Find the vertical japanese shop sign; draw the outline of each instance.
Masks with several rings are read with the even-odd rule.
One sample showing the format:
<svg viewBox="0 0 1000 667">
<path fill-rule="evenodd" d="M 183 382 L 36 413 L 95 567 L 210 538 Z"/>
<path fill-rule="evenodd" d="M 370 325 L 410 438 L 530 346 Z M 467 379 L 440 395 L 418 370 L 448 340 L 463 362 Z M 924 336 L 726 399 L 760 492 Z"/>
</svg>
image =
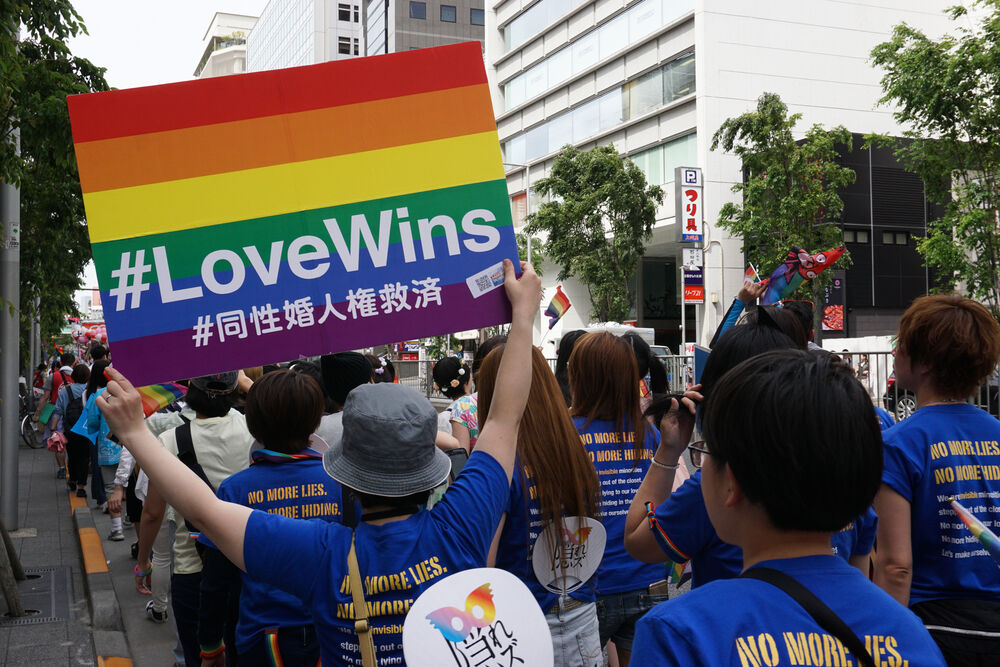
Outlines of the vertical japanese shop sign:
<svg viewBox="0 0 1000 667">
<path fill-rule="evenodd" d="M 703 271 L 700 267 L 696 269 L 683 269 L 683 301 L 684 305 L 699 305 L 704 303 L 704 282 Z"/>
<path fill-rule="evenodd" d="M 475 42 L 311 66 L 69 97 L 70 114 L 94 258 L 115 363 L 138 385 L 508 322 L 510 308 L 502 288 L 501 260 L 517 257 L 504 173 L 481 51 Z"/>
<path fill-rule="evenodd" d="M 703 239 L 703 189 L 702 172 L 700 168 L 678 167 L 675 170 L 675 215 L 679 228 L 679 241 L 684 242 L 702 243 Z"/>
<path fill-rule="evenodd" d="M 831 282 L 824 288 L 823 311 L 821 325 L 823 331 L 845 331 L 844 314 L 844 270 L 834 270 Z"/>
</svg>

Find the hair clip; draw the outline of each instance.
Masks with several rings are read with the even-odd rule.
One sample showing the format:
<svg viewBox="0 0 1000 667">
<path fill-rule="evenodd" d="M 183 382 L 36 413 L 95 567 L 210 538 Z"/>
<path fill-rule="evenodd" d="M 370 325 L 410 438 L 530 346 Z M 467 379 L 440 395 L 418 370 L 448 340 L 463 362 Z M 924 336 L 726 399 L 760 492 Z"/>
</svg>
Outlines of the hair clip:
<svg viewBox="0 0 1000 667">
<path fill-rule="evenodd" d="M 460 377 L 466 373 L 464 366 L 458 369 L 458 373 Z"/>
<path fill-rule="evenodd" d="M 454 388 L 459 386 L 459 382 L 458 379 L 454 379 L 450 382 L 450 386 Z"/>
<path fill-rule="evenodd" d="M 380 375 L 384 373 L 384 368 L 378 368 L 374 370 L 374 374 L 375 373 Z"/>
</svg>

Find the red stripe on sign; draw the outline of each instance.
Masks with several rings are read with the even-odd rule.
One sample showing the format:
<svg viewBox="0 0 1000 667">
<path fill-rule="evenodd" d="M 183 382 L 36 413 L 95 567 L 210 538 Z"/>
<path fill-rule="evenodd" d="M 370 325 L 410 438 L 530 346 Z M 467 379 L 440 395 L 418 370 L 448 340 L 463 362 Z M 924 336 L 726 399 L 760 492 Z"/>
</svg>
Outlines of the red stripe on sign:
<svg viewBox="0 0 1000 667">
<path fill-rule="evenodd" d="M 318 109 L 484 83 L 487 81 L 480 46 L 478 41 L 434 48 L 285 69 L 243 74 L 170 84 L 72 96 L 68 98 L 74 139 L 77 143 Z M 274 89 L 278 94 L 260 95 L 268 88 Z"/>
</svg>

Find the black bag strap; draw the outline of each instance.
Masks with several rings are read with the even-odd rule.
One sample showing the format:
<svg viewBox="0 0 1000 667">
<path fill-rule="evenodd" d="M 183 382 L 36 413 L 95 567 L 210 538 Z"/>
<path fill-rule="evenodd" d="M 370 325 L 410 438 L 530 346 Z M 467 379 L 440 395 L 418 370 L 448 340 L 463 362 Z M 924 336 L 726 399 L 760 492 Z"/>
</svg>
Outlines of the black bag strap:
<svg viewBox="0 0 1000 667">
<path fill-rule="evenodd" d="M 191 431 L 191 421 L 186 421 L 181 425 L 174 429 L 178 450 L 178 458 L 198 476 L 214 493 L 216 490 L 207 477 L 203 469 L 198 462 L 197 455 L 194 449 Z"/>
<path fill-rule="evenodd" d="M 766 567 L 753 567 L 743 572 L 739 577 L 755 579 L 768 583 L 780 589 L 799 604 L 815 620 L 818 625 L 831 635 L 838 638 L 855 658 L 856 664 L 866 667 L 875 667 L 875 663 L 857 634 L 833 611 L 805 586 L 784 572 Z"/>
</svg>

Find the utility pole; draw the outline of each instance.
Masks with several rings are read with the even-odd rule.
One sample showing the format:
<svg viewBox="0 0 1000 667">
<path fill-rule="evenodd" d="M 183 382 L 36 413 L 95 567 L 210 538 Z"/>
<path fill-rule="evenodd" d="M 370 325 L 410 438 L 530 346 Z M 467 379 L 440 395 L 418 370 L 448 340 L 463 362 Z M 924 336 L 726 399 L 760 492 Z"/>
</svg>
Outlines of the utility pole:
<svg viewBox="0 0 1000 667">
<path fill-rule="evenodd" d="M 19 426 L 18 422 L 19 330 L 19 290 L 20 193 L 18 187 L 3 182 L 0 186 L 0 223 L 2 223 L 3 237 L 0 241 L 0 520 L 10 531 L 18 528 L 18 462 Z M 13 135 L 15 154 L 19 153 L 20 132 L 15 128 Z"/>
</svg>

